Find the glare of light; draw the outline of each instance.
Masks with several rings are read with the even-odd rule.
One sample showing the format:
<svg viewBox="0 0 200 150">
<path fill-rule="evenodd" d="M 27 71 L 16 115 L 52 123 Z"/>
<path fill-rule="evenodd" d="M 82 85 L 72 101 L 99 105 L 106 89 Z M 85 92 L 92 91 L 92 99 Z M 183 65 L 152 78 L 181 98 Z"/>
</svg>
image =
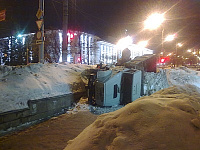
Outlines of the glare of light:
<svg viewBox="0 0 200 150">
<path fill-rule="evenodd" d="M 22 34 L 18 34 L 17 37 L 21 38 L 22 36 Z"/>
<path fill-rule="evenodd" d="M 192 52 L 191 49 L 188 49 L 187 52 Z"/>
<path fill-rule="evenodd" d="M 162 55 L 163 55 L 163 52 L 159 53 Z"/>
<path fill-rule="evenodd" d="M 25 37 L 23 37 L 22 42 L 23 46 L 25 43 Z"/>
<path fill-rule="evenodd" d="M 71 40 L 72 39 L 74 38 L 74 34 L 72 32 L 70 35 Z"/>
<path fill-rule="evenodd" d="M 161 61 L 162 64 L 163 62 L 164 64 L 165 60 L 163 57 L 160 61 Z"/>
<path fill-rule="evenodd" d="M 175 34 L 171 35 L 168 35 L 165 39 L 165 41 L 173 41 L 175 37 Z"/>
<path fill-rule="evenodd" d="M 141 47 L 146 47 L 148 45 L 148 41 L 147 40 L 145 41 L 141 41 L 136 44 Z"/>
<path fill-rule="evenodd" d="M 62 34 L 63 33 L 59 32 L 59 38 L 60 44 L 62 44 L 63 38 L 62 39 Z"/>
<path fill-rule="evenodd" d="M 182 47 L 184 45 L 182 43 L 178 43 L 177 46 Z"/>
<path fill-rule="evenodd" d="M 144 25 L 144 29 L 155 30 L 156 29 L 165 21 L 164 14 L 155 13 L 151 15 L 145 20 Z"/>
<path fill-rule="evenodd" d="M 67 56 L 67 62 L 70 62 L 70 56 Z"/>
<path fill-rule="evenodd" d="M 173 54 L 171 53 L 170 53 L 166 56 L 171 56 Z"/>
<path fill-rule="evenodd" d="M 191 52 L 194 54 L 196 54 L 196 52 Z"/>
<path fill-rule="evenodd" d="M 122 50 L 127 49 L 125 48 L 129 48 L 127 47 L 133 43 L 132 37 L 128 36 L 119 40 L 116 46 L 117 46 L 117 49 Z"/>
</svg>

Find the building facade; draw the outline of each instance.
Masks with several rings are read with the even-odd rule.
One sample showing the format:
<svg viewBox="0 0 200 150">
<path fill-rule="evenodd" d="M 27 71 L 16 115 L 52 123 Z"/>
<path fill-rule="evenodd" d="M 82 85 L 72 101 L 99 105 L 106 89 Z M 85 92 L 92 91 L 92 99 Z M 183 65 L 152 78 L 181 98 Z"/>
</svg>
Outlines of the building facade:
<svg viewBox="0 0 200 150">
<path fill-rule="evenodd" d="M 68 36 L 67 41 L 67 62 L 72 63 L 77 63 L 84 64 L 93 65 L 101 63 L 106 64 L 116 64 L 117 60 L 121 58 L 123 49 L 118 49 L 116 45 L 102 40 L 102 39 L 97 36 L 83 32 L 69 30 L 67 34 Z M 39 62 L 38 57 L 39 49 L 36 43 L 36 35 L 33 33 L 27 34 L 9 37 L 4 38 L 0 39 L 0 61 L 1 65 L 19 65 L 18 61 L 21 60 L 20 63 L 22 65 L 30 63 L 35 63 Z M 55 63 L 62 62 L 62 45 L 63 41 L 62 37 L 62 30 L 46 30 L 45 33 L 44 59 L 46 62 Z M 133 59 L 137 56 L 141 56 L 145 54 L 151 54 L 154 52 L 146 48 L 138 47 L 140 46 L 133 44 L 129 44 L 128 48 L 131 52 L 131 59 Z M 14 60 L 10 63 L 12 58 Z"/>
</svg>

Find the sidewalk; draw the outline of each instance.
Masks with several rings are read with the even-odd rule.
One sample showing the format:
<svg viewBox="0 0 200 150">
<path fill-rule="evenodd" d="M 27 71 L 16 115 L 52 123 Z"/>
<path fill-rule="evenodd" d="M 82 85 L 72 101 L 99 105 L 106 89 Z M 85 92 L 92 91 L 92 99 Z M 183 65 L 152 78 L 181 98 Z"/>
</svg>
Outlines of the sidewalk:
<svg viewBox="0 0 200 150">
<path fill-rule="evenodd" d="M 23 131 L 18 132 L 8 136 L 0 137 L 0 149 L 3 150 L 9 150 L 7 149 L 14 150 L 63 150 L 67 145 L 67 141 L 74 139 L 79 133 L 94 121 L 95 121 L 97 117 L 98 116 L 93 114 L 88 111 L 81 111 L 76 114 L 64 114 L 60 116 L 56 117 L 53 118 L 47 121 L 29 128 Z"/>
</svg>

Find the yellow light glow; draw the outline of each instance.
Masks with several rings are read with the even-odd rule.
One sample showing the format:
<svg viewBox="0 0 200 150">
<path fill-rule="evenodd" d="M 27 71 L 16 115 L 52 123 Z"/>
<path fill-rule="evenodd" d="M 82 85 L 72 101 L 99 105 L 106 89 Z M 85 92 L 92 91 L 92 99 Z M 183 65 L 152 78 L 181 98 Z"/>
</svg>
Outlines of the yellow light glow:
<svg viewBox="0 0 200 150">
<path fill-rule="evenodd" d="M 140 43 L 139 41 L 137 45 L 141 47 L 146 47 L 148 45 L 148 41 L 140 41 Z"/>
<path fill-rule="evenodd" d="M 164 22 L 165 18 L 164 19 L 164 14 L 155 13 L 151 15 L 145 20 L 144 24 L 144 28 L 147 29 L 152 30 L 156 29 Z"/>
<path fill-rule="evenodd" d="M 178 43 L 177 46 L 182 47 L 184 45 L 182 43 Z"/>
<path fill-rule="evenodd" d="M 173 41 L 175 37 L 174 33 L 173 35 L 168 35 L 165 39 L 165 41 Z"/>
<path fill-rule="evenodd" d="M 118 50 L 123 50 L 127 48 L 129 48 L 127 47 L 133 43 L 133 42 L 132 38 L 130 36 L 126 36 L 128 37 L 123 38 L 118 41 L 117 45 L 116 45 Z"/>
<path fill-rule="evenodd" d="M 188 52 L 192 52 L 189 48 L 187 51 Z"/>
<path fill-rule="evenodd" d="M 171 53 L 170 53 L 166 56 L 171 56 L 173 54 Z"/>
</svg>

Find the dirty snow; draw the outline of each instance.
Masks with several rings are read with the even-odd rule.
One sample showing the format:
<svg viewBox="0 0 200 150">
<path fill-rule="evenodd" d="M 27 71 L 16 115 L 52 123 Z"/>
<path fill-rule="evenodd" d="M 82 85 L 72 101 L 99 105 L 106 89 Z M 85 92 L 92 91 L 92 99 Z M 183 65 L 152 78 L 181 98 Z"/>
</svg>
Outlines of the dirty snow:
<svg viewBox="0 0 200 150">
<path fill-rule="evenodd" d="M 195 150 L 200 149 L 200 141 L 199 143 L 200 135 L 200 91 L 199 87 L 200 79 L 196 72 L 186 68 L 180 68 L 178 69 L 173 69 L 167 70 L 167 76 L 170 87 L 159 91 L 149 96 L 142 97 L 120 109 L 113 112 L 103 114 L 98 117 L 96 121 L 89 126 L 74 139 L 69 141 L 65 150 L 86 150 L 90 149 L 95 150 L 103 149 L 112 150 L 119 150 L 123 149 L 130 150 L 146 149 L 163 150 L 175 149 L 188 150 Z"/>
</svg>

